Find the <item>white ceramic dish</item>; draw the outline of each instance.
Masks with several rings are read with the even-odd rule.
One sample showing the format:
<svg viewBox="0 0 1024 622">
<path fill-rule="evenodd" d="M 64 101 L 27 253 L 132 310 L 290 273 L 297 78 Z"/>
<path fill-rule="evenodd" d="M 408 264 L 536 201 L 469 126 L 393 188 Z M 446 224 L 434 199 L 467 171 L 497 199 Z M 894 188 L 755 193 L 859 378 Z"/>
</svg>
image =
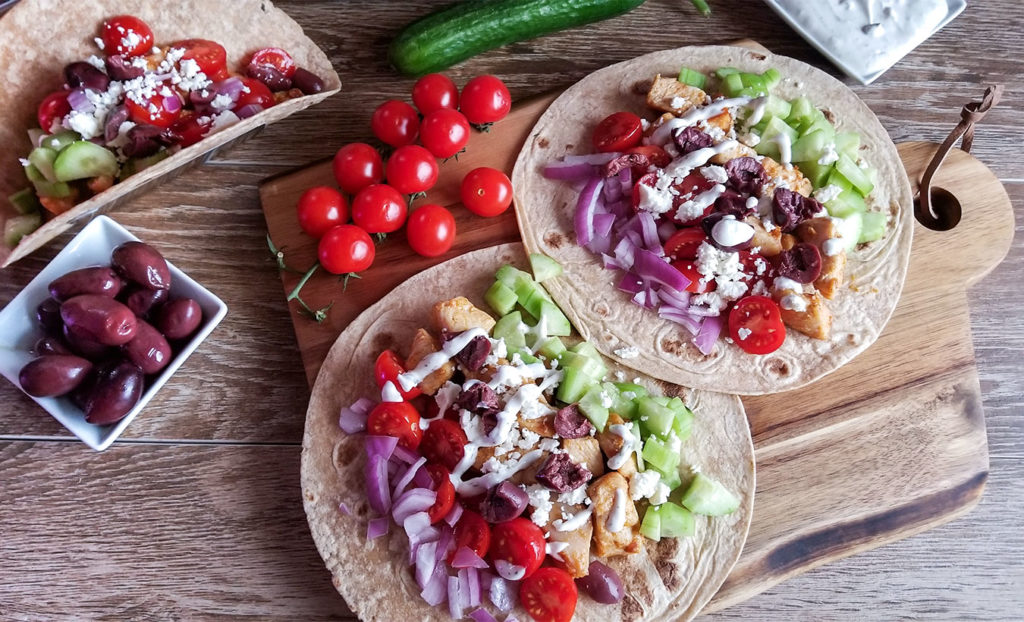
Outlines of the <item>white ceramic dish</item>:
<svg viewBox="0 0 1024 622">
<path fill-rule="evenodd" d="M 74 269 L 97 265 L 109 265 L 112 249 L 125 242 L 139 239 L 110 218 L 101 215 L 93 219 L 0 313 L 0 373 L 20 388 L 18 376 L 22 367 L 35 357 L 30 350 L 43 333 L 36 320 L 36 307 L 49 296 L 48 286 L 51 281 Z M 159 375 L 152 379 L 136 406 L 120 421 L 107 425 L 95 425 L 86 422 L 83 413 L 66 397 L 32 398 L 78 438 L 97 451 L 105 450 L 124 430 L 180 366 L 226 315 L 227 305 L 168 261 L 171 277 L 171 298 L 188 297 L 197 301 L 203 312 L 203 322 L 195 334 Z"/>
</svg>

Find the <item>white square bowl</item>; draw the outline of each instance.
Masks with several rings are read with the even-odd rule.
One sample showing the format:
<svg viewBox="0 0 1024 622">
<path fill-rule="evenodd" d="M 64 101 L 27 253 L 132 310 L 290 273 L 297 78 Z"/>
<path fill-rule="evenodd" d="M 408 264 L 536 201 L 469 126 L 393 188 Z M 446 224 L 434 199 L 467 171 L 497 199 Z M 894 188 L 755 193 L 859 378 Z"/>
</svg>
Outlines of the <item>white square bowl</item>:
<svg viewBox="0 0 1024 622">
<path fill-rule="evenodd" d="M 36 320 L 36 307 L 49 296 L 48 284 L 57 278 L 75 269 L 98 265 L 109 265 L 113 249 L 126 241 L 139 241 L 130 232 L 110 218 L 102 215 L 93 219 L 0 313 L 0 373 L 20 388 L 18 378 L 21 368 L 36 357 L 29 351 L 44 333 Z M 148 386 L 135 406 L 124 418 L 112 424 L 97 425 L 86 422 L 83 412 L 67 397 L 32 398 L 85 444 L 98 451 L 106 449 L 124 430 L 180 366 L 226 315 L 227 305 L 168 261 L 171 278 L 170 298 L 188 297 L 197 301 L 203 311 L 203 322 L 193 336 L 176 354 L 165 368 L 155 377 L 147 378 Z"/>
</svg>

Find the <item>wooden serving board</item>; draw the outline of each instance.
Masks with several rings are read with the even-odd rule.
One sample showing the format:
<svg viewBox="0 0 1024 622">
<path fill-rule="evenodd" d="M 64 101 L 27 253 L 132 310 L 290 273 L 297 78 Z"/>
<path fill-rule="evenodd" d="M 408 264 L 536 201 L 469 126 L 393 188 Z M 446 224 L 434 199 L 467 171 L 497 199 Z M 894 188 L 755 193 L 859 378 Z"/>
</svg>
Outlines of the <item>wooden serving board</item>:
<svg viewBox="0 0 1024 622">
<path fill-rule="evenodd" d="M 1012 207 L 999 181 L 984 165 L 969 155 L 954 149 L 935 182 L 960 197 L 964 218 L 952 231 L 936 232 L 915 224 L 913 251 L 904 293 L 889 324 L 876 343 L 848 365 L 808 387 L 777 395 L 744 398 L 757 453 L 757 489 L 753 522 L 743 555 L 708 610 L 717 610 L 748 598 L 779 582 L 827 562 L 918 533 L 966 513 L 979 501 L 988 473 L 987 441 L 969 324 L 967 288 L 994 268 L 1008 252 L 1014 229 Z M 378 247 L 376 262 L 359 280 L 350 280 L 345 291 L 335 278 L 319 274 L 308 283 L 302 295 L 312 307 L 335 301 L 327 322 L 316 324 L 291 303 L 296 334 L 310 384 L 337 335 L 360 312 L 411 275 L 448 258 L 476 249 L 520 239 L 512 211 L 491 219 L 475 217 L 458 204 L 458 184 L 464 174 L 479 165 L 511 171 L 515 158 L 534 123 L 555 95 L 522 102 L 488 134 L 474 134 L 463 157 L 442 165 L 439 184 L 421 201 L 451 206 L 457 222 L 456 246 L 444 257 L 429 259 L 415 256 L 399 233 Z M 305 269 L 315 260 L 315 243 L 298 229 L 294 207 L 301 192 L 314 185 L 333 184 L 330 161 L 267 180 L 259 189 L 270 236 L 294 267 Z M 917 179 L 935 150 L 935 144 L 912 142 L 899 145 L 899 152 L 911 179 Z M 292 291 L 300 275 L 282 272 L 285 293 Z"/>
</svg>

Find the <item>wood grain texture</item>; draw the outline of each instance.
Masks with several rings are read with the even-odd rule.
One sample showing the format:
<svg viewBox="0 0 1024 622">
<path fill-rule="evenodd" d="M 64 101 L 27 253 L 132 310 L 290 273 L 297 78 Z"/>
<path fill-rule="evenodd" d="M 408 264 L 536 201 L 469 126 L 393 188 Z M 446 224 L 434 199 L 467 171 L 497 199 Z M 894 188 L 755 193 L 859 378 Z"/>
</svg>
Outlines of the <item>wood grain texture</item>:
<svg viewBox="0 0 1024 622">
<path fill-rule="evenodd" d="M 157 620 L 260 619 L 352 620 L 315 553 L 298 501 L 297 464 L 308 389 L 276 268 L 262 251 L 266 229 L 256 188 L 259 179 L 330 156 L 344 142 L 366 139 L 371 109 L 386 97 L 406 97 L 412 81 L 386 71 L 385 45 L 404 22 L 448 0 L 395 2 L 282 0 L 278 2 L 327 51 L 344 82 L 342 93 L 263 132 L 168 186 L 135 200 L 113 216 L 142 238 L 161 244 L 172 260 L 229 302 L 229 316 L 126 432 L 125 439 L 103 454 L 91 453 L 10 384 L 0 382 L 0 438 L 12 439 L 0 448 L 0 555 L 0 620 L 118 619 Z M 1024 515 L 1024 369 L 1023 364 L 1024 244 L 1018 234 L 1006 260 L 967 294 L 990 451 L 990 474 L 982 501 L 967 517 L 904 540 L 825 565 L 706 618 L 712 620 L 815 621 L 914 620 L 1015 620 L 1024 608 L 1024 569 L 1018 561 L 1024 538 L 1019 525 Z M 961 104 L 982 94 L 981 83 L 996 80 L 1008 86 L 1003 103 L 979 126 L 974 152 L 1002 179 L 1013 201 L 1018 224 L 1024 216 L 1024 154 L 1020 124 L 1024 62 L 1018 51 L 1024 7 L 1009 0 L 968 3 L 966 12 L 869 87 L 854 86 L 896 140 L 941 140 L 956 121 Z M 714 0 L 711 19 L 698 18 L 685 0 L 651 0 L 627 17 L 489 52 L 449 72 L 460 85 L 476 73 L 493 72 L 507 80 L 517 101 L 566 85 L 607 64 L 660 48 L 754 37 L 771 49 L 837 72 L 760 2 Z M 71 237 L 66 234 L 33 256 L 0 273 L 0 305 L 9 301 Z M 207 520 L 217 495 L 245 509 L 250 522 L 221 528 Z M 134 519 L 131 526 L 91 530 L 90 517 L 108 509 Z M 229 446 L 137 444 L 140 440 L 186 439 Z M 194 486 L 188 492 L 170 485 L 179 479 Z M 941 349 L 924 349 L 923 356 L 943 358 Z M 109 461 L 105 456 L 124 451 L 130 457 Z M 215 478 L 210 469 L 233 476 Z"/>
</svg>

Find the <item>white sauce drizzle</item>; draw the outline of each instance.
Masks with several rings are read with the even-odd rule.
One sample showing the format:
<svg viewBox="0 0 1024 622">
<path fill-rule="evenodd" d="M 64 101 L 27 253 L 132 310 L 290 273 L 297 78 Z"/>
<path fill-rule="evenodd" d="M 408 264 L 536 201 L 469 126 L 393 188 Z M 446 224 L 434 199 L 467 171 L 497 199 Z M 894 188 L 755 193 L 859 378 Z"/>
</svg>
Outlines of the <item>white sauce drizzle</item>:
<svg viewBox="0 0 1024 622">
<path fill-rule="evenodd" d="M 780 276 L 775 278 L 773 285 L 773 289 L 777 291 L 794 290 L 798 292 L 803 292 L 802 284 L 794 280 Z"/>
<path fill-rule="evenodd" d="M 767 96 L 761 96 L 749 102 L 748 107 L 753 107 L 751 113 L 745 121 L 745 125 L 748 127 L 755 125 L 761 121 L 767 108 Z"/>
<path fill-rule="evenodd" d="M 553 522 L 555 529 L 562 532 L 573 531 L 583 526 L 590 518 L 592 514 L 592 508 L 588 507 L 575 514 L 574 516 L 566 520 L 562 520 L 560 519 Z"/>
<path fill-rule="evenodd" d="M 510 478 L 520 471 L 530 466 L 541 458 L 544 452 L 538 449 L 529 452 L 516 463 L 505 462 L 500 469 L 466 481 L 455 481 L 455 471 L 452 475 L 457 492 L 466 496 L 473 496 L 484 492 L 496 485 Z M 467 455 L 472 444 L 466 446 Z M 474 447 L 473 452 L 475 461 L 476 448 Z M 458 467 L 462 465 L 460 460 Z"/>
<path fill-rule="evenodd" d="M 827 256 L 831 257 L 840 254 L 844 248 L 843 242 L 837 238 L 831 238 L 824 241 L 822 245 L 822 252 Z"/>
<path fill-rule="evenodd" d="M 745 222 L 739 221 L 729 214 L 713 226 L 712 231 L 712 236 L 720 245 L 730 247 L 745 243 L 753 237 L 754 231 L 753 227 Z"/>
<path fill-rule="evenodd" d="M 401 394 L 392 381 L 388 380 L 382 387 L 381 402 L 402 402 L 404 401 Z"/>
<path fill-rule="evenodd" d="M 614 424 L 609 427 L 609 431 L 622 439 L 622 444 L 618 452 L 613 456 L 608 459 L 607 463 L 609 470 L 618 470 L 625 464 L 629 457 L 635 450 L 636 437 L 631 432 L 632 422 L 625 424 Z"/>
<path fill-rule="evenodd" d="M 682 221 L 689 221 L 698 218 L 703 215 L 705 209 L 714 203 L 725 191 L 725 186 L 721 184 L 716 184 L 711 188 L 682 203 L 677 211 L 677 218 Z"/>
<path fill-rule="evenodd" d="M 780 155 L 780 160 L 782 164 L 790 164 L 792 156 L 792 145 L 790 136 L 784 132 L 780 132 L 767 140 L 774 143 L 779 147 Z"/>
<path fill-rule="evenodd" d="M 717 116 L 727 109 L 745 105 L 752 100 L 748 97 L 738 97 L 729 99 L 720 99 L 706 106 L 693 108 L 682 116 L 666 121 L 656 129 L 648 139 L 647 144 L 663 145 L 671 140 L 672 132 L 677 129 L 683 129 Z"/>
<path fill-rule="evenodd" d="M 780 302 L 780 306 L 782 309 L 789 310 L 799 313 L 805 312 L 807 309 L 807 301 L 802 295 L 794 294 L 790 294 L 783 297 Z"/>
<path fill-rule="evenodd" d="M 626 513 L 626 504 L 628 500 L 625 488 L 620 487 L 616 489 L 613 505 L 606 521 L 606 527 L 609 532 L 613 533 L 617 533 L 625 527 Z"/>
<path fill-rule="evenodd" d="M 559 561 L 564 561 L 560 554 L 560 553 L 569 547 L 569 542 L 557 542 L 547 542 L 545 548 L 546 554 Z"/>
<path fill-rule="evenodd" d="M 418 385 L 428 376 L 439 369 L 464 348 L 475 338 L 480 336 L 487 337 L 487 332 L 480 328 L 473 328 L 458 335 L 443 345 L 441 351 L 430 354 L 423 358 L 415 368 L 399 375 L 397 380 L 403 391 L 408 391 Z"/>
</svg>

